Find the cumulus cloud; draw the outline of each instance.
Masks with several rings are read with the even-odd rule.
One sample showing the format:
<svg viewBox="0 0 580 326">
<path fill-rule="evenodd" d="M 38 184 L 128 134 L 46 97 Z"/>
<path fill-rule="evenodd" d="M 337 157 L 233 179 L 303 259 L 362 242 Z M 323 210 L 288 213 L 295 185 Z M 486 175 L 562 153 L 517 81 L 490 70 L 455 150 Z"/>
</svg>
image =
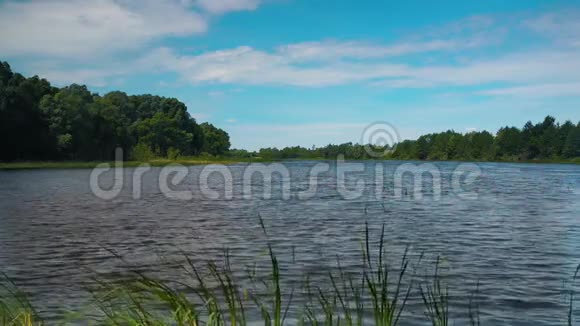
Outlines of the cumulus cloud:
<svg viewBox="0 0 580 326">
<path fill-rule="evenodd" d="M 170 36 L 182 36 L 203 33 L 208 29 L 208 20 L 211 16 L 239 10 L 254 10 L 260 4 L 258 0 L 200 0 L 196 1 L 176 0 L 97 0 L 93 1 L 71 0 L 17 1 L 12 0 L 0 3 L 0 53 L 8 56 L 25 55 L 38 55 L 64 57 L 71 57 L 101 53 L 107 53 L 137 48 L 159 39 Z"/>
<path fill-rule="evenodd" d="M 455 86 L 478 86 L 495 87 L 479 93 L 492 96 L 519 95 L 549 96 L 576 94 L 575 85 L 580 84 L 580 48 L 570 47 L 578 33 L 576 12 L 543 14 L 523 24 L 537 35 L 550 38 L 550 42 L 539 43 L 532 51 L 528 49 L 486 52 L 484 47 L 502 40 L 492 34 L 499 34 L 505 28 L 493 18 L 485 16 L 475 16 L 437 28 L 433 28 L 419 37 L 386 43 L 355 40 L 323 40 L 286 44 L 267 49 L 244 46 L 205 52 L 189 53 L 166 47 L 159 47 L 130 62 L 103 65 L 96 69 L 40 69 L 34 70 L 59 83 L 81 82 L 102 87 L 108 79 L 145 71 L 176 73 L 184 81 L 194 84 L 283 85 L 305 87 L 321 87 L 358 83 L 388 88 L 419 88 Z M 0 51 L 6 53 L 52 51 L 56 54 L 90 53 L 110 48 L 130 48 L 169 35 L 184 35 L 203 32 L 207 28 L 206 19 L 195 10 L 215 15 L 238 10 L 253 10 L 260 4 L 258 0 L 170 0 L 161 2 L 146 0 L 138 3 L 130 0 L 99 0 L 92 2 L 73 0 L 75 5 L 59 0 L 49 0 L 42 2 L 10 2 L 3 4 L 0 13 Z M 16 19 L 33 24 L 20 30 L 14 29 L 27 24 L 15 23 Z M 47 26 L 43 35 L 39 36 L 40 25 Z M 406 60 L 406 55 L 415 54 L 413 61 Z M 497 83 L 506 85 L 501 89 Z"/>
<path fill-rule="evenodd" d="M 201 15 L 191 10 L 181 2 L 176 0 L 160 1 L 149 0 L 129 1 L 99 0 L 95 1 L 73 0 L 50 0 L 46 1 L 6 2 L 0 5 L 0 52 L 6 55 L 33 54 L 65 56 L 85 55 L 122 49 L 134 48 L 155 39 L 173 35 L 186 35 L 204 32 L 207 28 L 207 23 Z"/>
</svg>

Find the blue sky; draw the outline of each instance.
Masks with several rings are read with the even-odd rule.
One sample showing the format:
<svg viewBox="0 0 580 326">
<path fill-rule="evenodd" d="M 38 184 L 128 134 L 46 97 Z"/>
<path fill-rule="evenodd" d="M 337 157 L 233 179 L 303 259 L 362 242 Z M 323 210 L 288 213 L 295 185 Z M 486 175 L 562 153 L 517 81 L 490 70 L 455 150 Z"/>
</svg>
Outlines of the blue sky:
<svg viewBox="0 0 580 326">
<path fill-rule="evenodd" d="M 358 142 L 364 127 L 376 121 L 386 121 L 397 128 L 401 138 L 415 138 L 420 134 L 451 129 L 461 132 L 486 129 L 494 132 L 502 125 L 522 126 L 526 120 L 538 121 L 549 114 L 560 120 L 580 121 L 580 2 L 572 1 L 346 1 L 251 0 L 70 0 L 0 1 L 0 59 L 8 61 L 14 69 L 27 75 L 37 74 L 60 86 L 79 82 L 100 93 L 119 89 L 131 94 L 151 93 L 181 99 L 198 122 L 208 121 L 230 132 L 233 147 L 251 149 L 269 146 L 303 145 L 308 146 L 351 141 Z"/>
</svg>

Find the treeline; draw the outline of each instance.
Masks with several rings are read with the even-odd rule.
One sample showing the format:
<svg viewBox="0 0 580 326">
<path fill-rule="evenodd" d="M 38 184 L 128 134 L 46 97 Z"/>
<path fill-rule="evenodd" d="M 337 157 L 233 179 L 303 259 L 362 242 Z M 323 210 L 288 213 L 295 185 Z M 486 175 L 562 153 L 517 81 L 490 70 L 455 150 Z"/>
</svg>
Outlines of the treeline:
<svg viewBox="0 0 580 326">
<path fill-rule="evenodd" d="M 570 120 L 561 124 L 556 122 L 553 117 L 547 116 L 543 121 L 536 124 L 528 122 L 520 129 L 516 127 L 503 127 L 494 135 L 487 131 L 463 133 L 459 133 L 452 130 L 424 135 L 415 140 L 404 140 L 393 148 L 383 147 L 370 147 L 360 144 L 347 143 L 316 148 L 306 148 L 298 146 L 281 148 L 263 148 L 256 152 L 249 152 L 241 150 L 231 150 L 231 154 L 240 157 L 258 157 L 266 159 L 334 159 L 339 155 L 343 155 L 347 159 L 369 159 L 376 158 L 376 154 L 385 153 L 384 158 L 407 160 L 473 160 L 494 161 L 555 160 L 564 160 L 580 157 L 580 122 L 574 124 Z"/>
<path fill-rule="evenodd" d="M 516 127 L 501 127 L 495 135 L 485 131 L 462 134 L 451 130 L 444 132 L 424 135 L 413 141 L 408 140 L 398 144 L 392 156 L 399 159 L 440 160 L 493 160 L 512 161 L 541 159 L 546 160 L 568 159 L 580 157 L 580 122 L 575 124 L 570 121 L 559 124 L 552 116 L 547 116 L 543 121 L 535 124 L 529 121 L 520 129 Z"/>
<path fill-rule="evenodd" d="M 229 135 L 224 131 L 208 123 L 199 124 L 189 114 L 185 105 L 176 99 L 149 95 L 128 95 L 117 90 L 101 96 L 91 92 L 84 86 L 74 84 L 61 88 L 54 87 L 46 80 L 36 76 L 28 78 L 12 71 L 8 63 L 0 61 L 0 161 L 56 160 L 106 161 L 114 159 L 115 150 L 118 146 L 124 149 L 124 159 L 143 161 L 158 157 L 175 158 L 182 156 L 202 155 L 225 156 L 236 158 L 250 158 L 257 157 L 267 160 L 292 159 L 336 159 L 339 154 L 348 159 L 368 159 L 377 157 L 369 154 L 368 145 L 348 143 L 308 148 L 298 146 L 281 148 L 263 148 L 256 152 L 241 150 L 230 150 Z M 535 124 L 528 122 L 521 128 L 505 126 L 495 134 L 486 131 L 465 133 L 459 133 L 452 130 L 424 135 L 415 140 L 407 140 L 400 143 L 394 148 L 373 148 L 371 154 L 386 153 L 383 158 L 429 160 L 498 160 L 513 161 L 541 159 L 546 160 L 570 159 L 580 157 L 580 122 L 567 121 L 561 124 L 549 115 L 543 121 Z"/>
<path fill-rule="evenodd" d="M 313 146 L 312 148 L 308 149 L 300 146 L 288 147 L 282 149 L 272 148 L 262 148 L 256 155 L 263 158 L 270 159 L 294 159 L 298 158 L 313 159 L 319 158 L 330 159 L 336 159 L 339 155 L 343 155 L 347 159 L 364 159 L 377 158 L 368 154 L 366 146 L 349 142 L 337 145 L 330 144 L 326 146 L 317 148 Z M 372 148 L 371 153 L 381 153 L 385 152 L 385 148 Z"/>
<path fill-rule="evenodd" d="M 185 105 L 176 99 L 150 95 L 129 96 L 123 92 L 115 91 L 102 96 L 91 92 L 84 86 L 74 84 L 61 88 L 53 87 L 48 81 L 37 76 L 26 78 L 20 74 L 12 72 L 8 63 L 0 61 L 0 161 L 32 160 L 114 160 L 115 148 L 120 147 L 124 149 L 125 159 L 145 160 L 154 157 L 174 157 L 182 155 L 195 155 L 206 153 L 213 155 L 221 155 L 227 152 L 230 146 L 229 136 L 226 132 L 208 123 L 199 124 L 189 114 Z"/>
</svg>

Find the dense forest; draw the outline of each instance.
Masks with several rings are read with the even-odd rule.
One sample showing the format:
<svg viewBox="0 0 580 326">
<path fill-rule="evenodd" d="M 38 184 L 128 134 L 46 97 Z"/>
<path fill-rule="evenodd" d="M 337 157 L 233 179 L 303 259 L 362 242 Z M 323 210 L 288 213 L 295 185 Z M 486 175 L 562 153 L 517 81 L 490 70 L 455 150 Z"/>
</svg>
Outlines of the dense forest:
<svg viewBox="0 0 580 326">
<path fill-rule="evenodd" d="M 516 127 L 503 127 L 494 135 L 488 131 L 472 132 L 464 134 L 449 130 L 445 132 L 424 135 L 415 140 L 406 140 L 396 145 L 393 149 L 385 151 L 386 158 L 406 160 L 472 160 L 495 161 L 564 160 L 580 157 L 580 122 L 574 123 L 567 121 L 561 124 L 557 123 L 553 117 L 547 116 L 543 121 L 536 124 L 528 122 L 520 129 Z M 340 153 L 348 159 L 364 159 L 371 158 L 362 144 L 345 143 L 340 145 L 329 145 L 319 148 L 287 147 L 282 149 L 272 148 L 261 149 L 256 156 L 272 159 L 314 158 L 336 158 Z M 382 152 L 378 148 L 371 152 Z"/>
<path fill-rule="evenodd" d="M 203 153 L 218 155 L 226 153 L 230 146 L 228 133 L 208 123 L 199 124 L 189 114 L 185 105 L 176 99 L 149 95 L 129 96 L 123 92 L 115 91 L 101 96 L 91 92 L 84 86 L 74 84 L 63 88 L 54 87 L 46 80 L 36 76 L 28 78 L 12 71 L 8 63 L 0 62 L 0 161 L 45 160 L 110 160 L 114 159 L 115 147 L 122 147 L 125 151 L 125 159 L 145 160 L 152 157 L 173 157 L 181 155 L 196 155 Z"/>
<path fill-rule="evenodd" d="M 229 135 L 224 131 L 208 123 L 199 124 L 188 114 L 186 105 L 176 99 L 149 95 L 128 95 L 117 90 L 101 96 L 91 92 L 84 86 L 74 84 L 63 88 L 54 87 L 47 81 L 36 76 L 28 78 L 12 71 L 7 62 L 0 62 L 0 161 L 47 160 L 113 160 L 116 146 L 125 149 L 125 159 L 145 161 L 157 157 L 176 158 L 180 156 L 208 155 L 241 158 L 259 158 L 268 160 L 285 159 L 335 159 L 339 155 L 344 155 L 346 159 L 364 159 L 371 158 L 363 144 L 349 143 L 308 148 L 297 146 L 280 149 L 274 148 L 263 148 L 254 153 L 244 150 L 230 149 Z M 493 160 L 512 161 L 535 160 L 566 160 L 580 157 L 580 122 L 566 121 L 560 124 L 550 115 L 542 121 L 535 124 L 528 122 L 521 128 L 505 126 L 494 134 L 486 131 L 459 133 L 452 130 L 420 136 L 417 140 L 405 140 L 386 153 L 385 158 L 428 160 Z M 376 148 L 373 152 L 382 152 L 384 148 Z"/>
<path fill-rule="evenodd" d="M 444 132 L 424 135 L 413 141 L 404 141 L 397 146 L 393 154 L 394 158 L 402 159 L 439 160 L 495 160 L 508 161 L 531 160 L 554 160 L 569 159 L 580 157 L 580 122 L 575 124 L 570 121 L 559 124 L 552 116 L 547 116 L 543 121 L 535 124 L 529 121 L 521 129 L 507 126 L 500 128 L 495 135 L 485 131 L 462 134 L 451 130 Z"/>
</svg>

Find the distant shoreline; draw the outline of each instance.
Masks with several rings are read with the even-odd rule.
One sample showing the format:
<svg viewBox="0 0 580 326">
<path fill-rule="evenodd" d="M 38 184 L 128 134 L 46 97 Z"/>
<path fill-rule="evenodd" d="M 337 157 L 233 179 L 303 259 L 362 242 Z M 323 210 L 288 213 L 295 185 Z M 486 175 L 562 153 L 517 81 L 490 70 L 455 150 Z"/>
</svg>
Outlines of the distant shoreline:
<svg viewBox="0 0 580 326">
<path fill-rule="evenodd" d="M 147 161 L 123 161 L 123 167 L 137 167 L 143 164 L 148 164 L 152 166 L 165 166 L 171 164 L 177 164 L 189 166 L 197 165 L 220 164 L 253 163 L 265 163 L 295 161 L 323 160 L 328 161 L 328 158 L 306 158 L 284 159 L 267 159 L 256 157 L 254 158 L 190 158 L 171 160 L 167 159 L 163 159 Z M 91 169 L 96 167 L 100 164 L 107 163 L 112 165 L 116 162 L 74 161 L 24 161 L 20 162 L 0 162 L 0 170 L 25 170 L 48 169 Z M 390 158 L 385 158 L 384 161 L 428 162 L 463 162 L 486 163 L 515 163 L 538 164 L 580 164 L 580 158 L 570 159 L 549 159 L 527 160 L 514 161 L 506 160 L 495 160 L 491 161 L 481 160 L 405 160 Z M 348 159 L 345 161 L 365 161 L 380 160 L 380 159 Z"/>
</svg>

